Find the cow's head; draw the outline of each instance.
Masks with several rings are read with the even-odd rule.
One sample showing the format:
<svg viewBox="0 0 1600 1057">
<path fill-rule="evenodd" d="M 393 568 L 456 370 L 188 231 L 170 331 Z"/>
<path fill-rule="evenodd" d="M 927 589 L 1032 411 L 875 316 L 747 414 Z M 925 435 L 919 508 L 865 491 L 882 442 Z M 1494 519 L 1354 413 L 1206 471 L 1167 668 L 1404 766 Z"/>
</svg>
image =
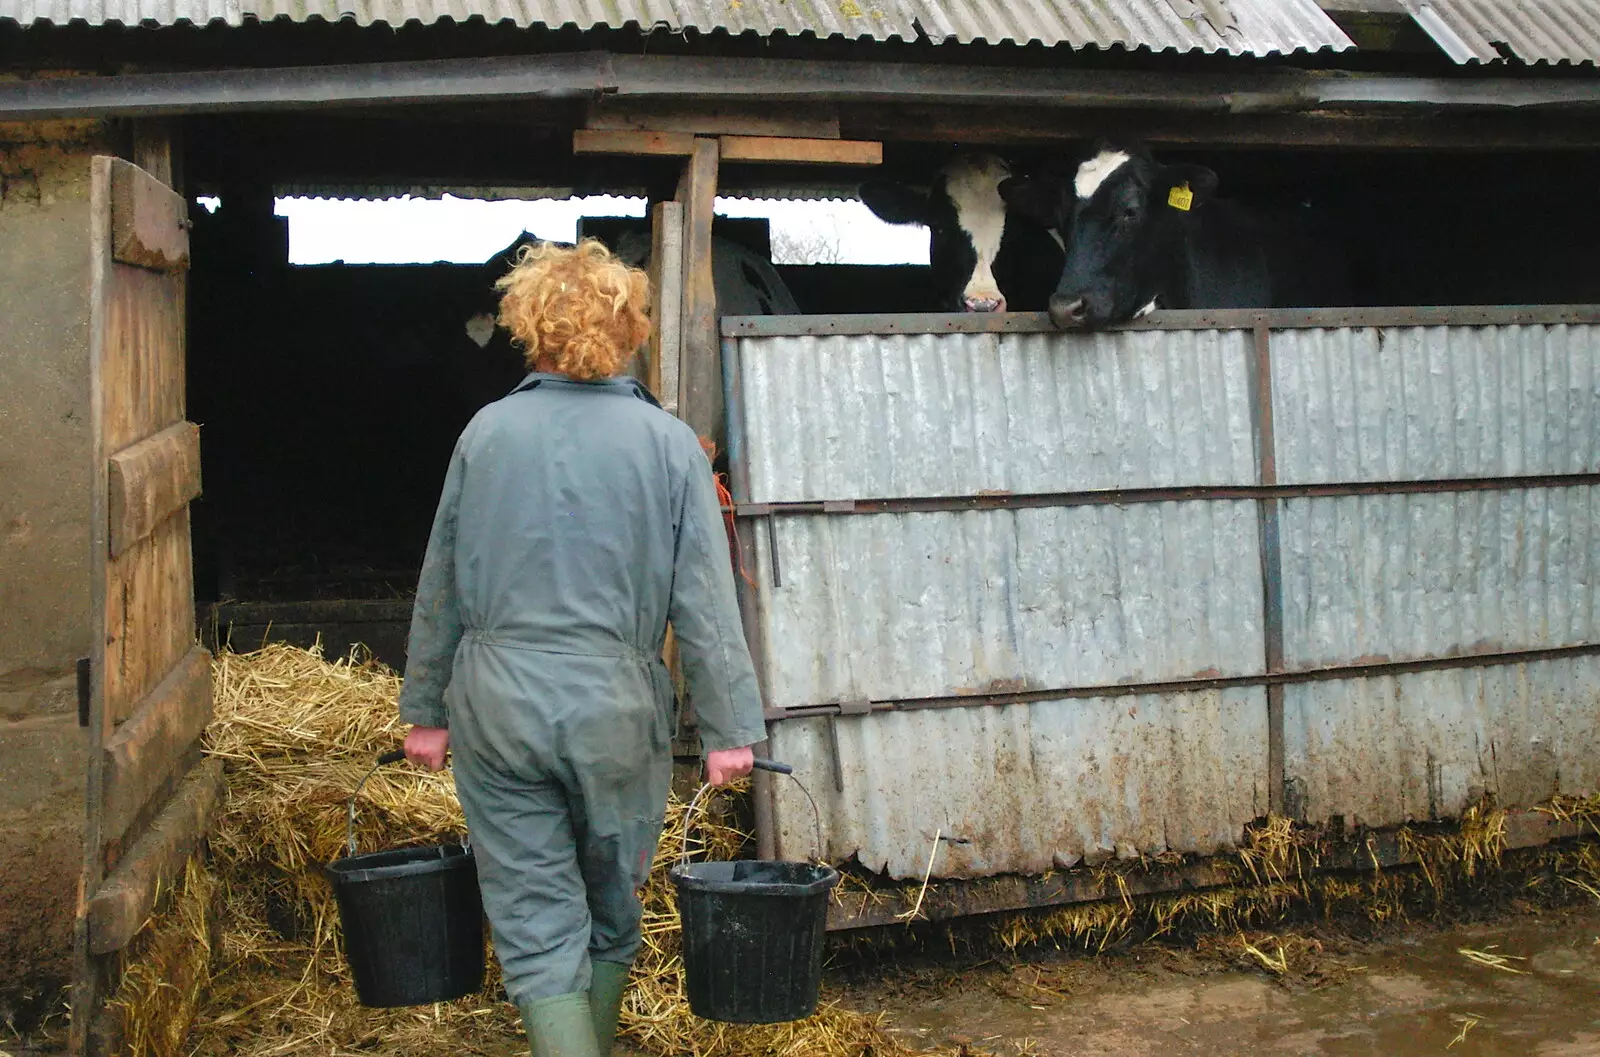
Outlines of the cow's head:
<svg viewBox="0 0 1600 1057">
<path fill-rule="evenodd" d="M 1179 251 L 1185 218 L 1209 199 L 1217 186 L 1216 173 L 1198 165 L 1159 165 L 1145 150 L 1102 142 L 1067 176 L 1046 174 L 1006 180 L 1000 191 L 1009 207 L 1057 231 L 1064 239 L 1065 259 L 1061 278 L 1048 304 L 1055 325 L 1098 327 L 1135 318 L 1155 308 L 1169 256 Z"/>
<path fill-rule="evenodd" d="M 891 181 L 869 181 L 860 188 L 862 200 L 880 219 L 893 224 L 922 224 L 930 230 L 930 264 L 940 308 L 951 311 L 1003 311 L 1007 304 L 993 272 L 1005 229 L 1005 204 L 999 193 L 1000 184 L 1011 175 L 1005 162 L 991 154 L 959 155 L 944 164 L 932 186 L 926 190 Z"/>
</svg>

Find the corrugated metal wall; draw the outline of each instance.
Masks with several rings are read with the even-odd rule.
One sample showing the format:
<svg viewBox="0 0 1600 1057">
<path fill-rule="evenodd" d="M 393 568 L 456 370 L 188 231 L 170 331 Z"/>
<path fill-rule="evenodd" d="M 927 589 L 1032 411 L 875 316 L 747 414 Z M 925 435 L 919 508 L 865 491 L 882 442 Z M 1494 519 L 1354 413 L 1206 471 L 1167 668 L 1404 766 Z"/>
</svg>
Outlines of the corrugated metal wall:
<svg viewBox="0 0 1600 1057">
<path fill-rule="evenodd" d="M 823 808 L 825 856 L 920 878 L 938 833 L 935 877 L 1030 873 L 1105 856 L 1226 849 L 1272 805 L 1311 820 L 1377 826 L 1454 814 L 1486 791 L 1512 806 L 1596 789 L 1600 723 L 1600 597 L 1600 325 L 1285 327 L 1224 326 L 1108 332 L 829 334 L 825 323 L 798 318 L 733 341 L 730 413 L 739 416 L 736 479 L 755 587 L 747 596 L 769 708 L 801 711 L 771 724 L 772 754 L 795 765 Z M 778 851 L 798 858 L 815 852 L 810 805 L 779 782 L 774 805 Z"/>
</svg>

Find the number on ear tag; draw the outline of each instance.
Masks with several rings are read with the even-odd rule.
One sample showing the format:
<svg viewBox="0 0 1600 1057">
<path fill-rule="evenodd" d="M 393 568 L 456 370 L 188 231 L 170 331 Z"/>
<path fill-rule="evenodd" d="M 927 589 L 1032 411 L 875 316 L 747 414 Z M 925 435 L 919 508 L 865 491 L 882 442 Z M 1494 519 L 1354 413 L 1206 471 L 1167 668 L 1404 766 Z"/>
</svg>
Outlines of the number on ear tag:
<svg viewBox="0 0 1600 1057">
<path fill-rule="evenodd" d="M 1171 207 L 1183 211 L 1189 211 L 1193 205 L 1194 195 L 1188 184 L 1185 183 L 1177 187 L 1173 187 L 1169 192 L 1168 203 Z"/>
</svg>

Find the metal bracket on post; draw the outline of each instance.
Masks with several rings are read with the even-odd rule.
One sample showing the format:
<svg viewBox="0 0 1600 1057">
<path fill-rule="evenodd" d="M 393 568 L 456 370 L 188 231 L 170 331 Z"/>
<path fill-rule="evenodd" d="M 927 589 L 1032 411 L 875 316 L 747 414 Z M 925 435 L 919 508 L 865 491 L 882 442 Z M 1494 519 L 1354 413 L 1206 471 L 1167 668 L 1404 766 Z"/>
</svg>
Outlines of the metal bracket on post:
<svg viewBox="0 0 1600 1057">
<path fill-rule="evenodd" d="M 837 721 L 839 717 L 871 714 L 872 709 L 871 702 L 865 698 L 838 702 L 838 713 L 826 716 L 835 789 L 842 794 L 844 790 L 844 780 L 842 758 L 837 728 Z"/>
</svg>

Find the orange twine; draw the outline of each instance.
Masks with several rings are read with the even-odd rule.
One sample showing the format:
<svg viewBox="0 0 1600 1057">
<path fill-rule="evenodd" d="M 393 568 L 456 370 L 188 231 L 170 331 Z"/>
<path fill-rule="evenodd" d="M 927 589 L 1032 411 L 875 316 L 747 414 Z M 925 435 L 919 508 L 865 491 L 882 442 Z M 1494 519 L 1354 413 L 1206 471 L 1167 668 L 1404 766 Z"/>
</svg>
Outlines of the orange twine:
<svg viewBox="0 0 1600 1057">
<path fill-rule="evenodd" d="M 725 524 L 725 529 L 729 543 L 732 565 L 736 573 L 752 588 L 757 587 L 756 583 L 746 570 L 742 560 L 742 552 L 739 541 L 732 495 L 727 484 L 727 475 L 713 472 L 713 477 Z M 703 436 L 697 437 L 709 462 L 714 465 L 716 450 L 715 443 Z"/>
</svg>

